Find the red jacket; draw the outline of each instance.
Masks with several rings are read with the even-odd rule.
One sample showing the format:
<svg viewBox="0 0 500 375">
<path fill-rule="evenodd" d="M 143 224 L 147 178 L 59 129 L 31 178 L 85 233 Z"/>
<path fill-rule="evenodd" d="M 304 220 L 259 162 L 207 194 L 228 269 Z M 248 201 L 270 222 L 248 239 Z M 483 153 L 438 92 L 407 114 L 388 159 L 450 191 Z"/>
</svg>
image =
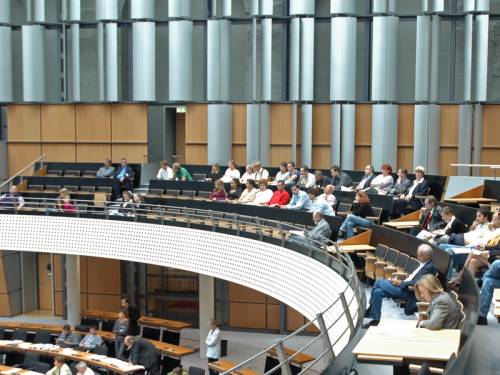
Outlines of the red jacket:
<svg viewBox="0 0 500 375">
<path fill-rule="evenodd" d="M 288 204 L 290 200 L 290 196 L 288 192 L 285 190 L 276 190 L 268 203 L 268 205 L 284 205 Z"/>
</svg>

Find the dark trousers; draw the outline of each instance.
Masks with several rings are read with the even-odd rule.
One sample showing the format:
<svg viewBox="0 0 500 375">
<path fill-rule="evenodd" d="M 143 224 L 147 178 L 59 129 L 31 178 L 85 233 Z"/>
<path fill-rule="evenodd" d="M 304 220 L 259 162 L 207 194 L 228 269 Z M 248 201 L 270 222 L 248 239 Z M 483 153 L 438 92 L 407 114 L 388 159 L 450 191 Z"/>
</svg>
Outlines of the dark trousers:
<svg viewBox="0 0 500 375">
<path fill-rule="evenodd" d="M 212 375 L 217 375 L 218 373 L 218 372 L 209 368 L 209 374 Z M 208 362 L 209 363 L 218 361 L 218 359 L 216 358 L 207 358 Z"/>
</svg>

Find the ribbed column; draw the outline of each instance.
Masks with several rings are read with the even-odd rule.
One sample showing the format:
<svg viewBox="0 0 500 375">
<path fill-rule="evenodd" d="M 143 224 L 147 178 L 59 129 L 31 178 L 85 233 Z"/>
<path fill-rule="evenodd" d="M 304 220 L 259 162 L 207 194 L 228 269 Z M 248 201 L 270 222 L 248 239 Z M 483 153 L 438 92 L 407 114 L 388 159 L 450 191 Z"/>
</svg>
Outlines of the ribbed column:
<svg viewBox="0 0 500 375">
<path fill-rule="evenodd" d="M 314 15 L 315 11 L 315 1 L 307 0 L 290 0 L 289 5 L 289 11 L 290 15 Z"/>
<path fill-rule="evenodd" d="M 272 18 L 264 18 L 261 22 L 262 48 L 262 59 L 261 70 L 262 72 L 261 77 L 262 81 L 261 92 L 261 99 L 265 101 L 271 100 L 272 92 Z"/>
<path fill-rule="evenodd" d="M 208 153 L 207 158 L 209 164 L 216 163 L 225 163 L 232 158 L 232 106 L 227 104 L 208 104 L 208 142 L 207 149 Z"/>
<path fill-rule="evenodd" d="M 355 100 L 356 76 L 356 48 L 352 47 L 356 45 L 357 22 L 355 17 L 333 17 L 331 20 L 330 84 L 330 100 Z M 350 7 L 345 7 L 340 10 L 343 13 L 351 9 Z"/>
<path fill-rule="evenodd" d="M 104 82 L 105 78 L 104 69 L 105 64 L 104 59 L 104 23 L 97 23 L 97 55 L 98 63 L 97 68 L 98 84 L 98 88 L 99 100 L 104 101 L 105 99 L 105 86 Z"/>
<path fill-rule="evenodd" d="M 232 0 L 223 0 L 222 9 L 223 17 L 228 17 L 232 16 Z"/>
<path fill-rule="evenodd" d="M 414 159 L 413 161 L 414 167 L 421 165 L 425 167 L 428 174 L 439 174 L 439 168 L 440 134 L 440 106 L 432 104 L 430 105 L 424 104 L 426 105 L 415 105 L 414 124 Z"/>
<path fill-rule="evenodd" d="M 175 101 L 178 100 L 192 100 L 192 51 L 193 29 L 193 21 L 179 20 L 181 21 L 169 21 L 169 100 Z M 170 1 L 169 8 L 170 10 Z"/>
<path fill-rule="evenodd" d="M 475 91 L 474 100 L 477 101 L 483 102 L 487 100 L 487 83 L 488 61 L 488 42 L 489 14 L 481 14 L 476 16 L 475 50 L 474 69 L 474 73 Z"/>
<path fill-rule="evenodd" d="M 342 136 L 341 140 L 342 144 L 341 151 L 341 165 L 343 169 L 349 170 L 353 170 L 355 166 L 355 104 L 342 104 Z"/>
<path fill-rule="evenodd" d="M 77 21 L 81 20 L 81 5 L 80 0 L 70 0 L 69 5 L 69 21 Z"/>
<path fill-rule="evenodd" d="M 247 124 L 246 132 L 247 146 L 246 160 L 247 164 L 252 162 L 254 160 L 258 160 L 260 156 L 260 146 L 259 148 L 260 140 L 259 132 L 260 124 L 260 104 L 247 104 L 247 116 L 246 120 Z"/>
<path fill-rule="evenodd" d="M 396 83 L 397 61 L 397 43 L 399 19 L 395 16 L 373 16 L 372 37 L 372 82 L 371 99 L 377 101 L 389 101 L 396 100 Z"/>
<path fill-rule="evenodd" d="M 477 103 L 474 107 L 474 128 L 473 145 L 472 164 L 480 164 L 482 157 L 483 133 L 483 106 Z M 480 168 L 472 168 L 473 176 L 480 176 Z"/>
<path fill-rule="evenodd" d="M 439 97 L 440 76 L 439 71 L 440 38 L 441 32 L 440 33 L 441 25 L 441 17 L 436 14 L 432 16 L 431 23 L 431 53 L 430 76 L 430 89 L 429 100 L 433 102 L 438 101 Z M 444 4 L 436 4 L 437 1 L 434 2 L 435 7 L 435 11 L 440 11 L 440 12 L 444 10 Z M 435 6 L 439 5 L 439 7 Z"/>
<path fill-rule="evenodd" d="M 462 164 L 466 164 L 471 163 L 472 157 L 472 144 L 473 122 L 473 106 L 469 104 L 459 105 L 459 123 L 458 146 L 458 150 L 457 163 Z M 457 167 L 457 175 L 470 175 L 470 167 Z"/>
<path fill-rule="evenodd" d="M 230 21 L 226 20 L 207 20 L 207 100 L 222 101 L 230 100 Z"/>
<path fill-rule="evenodd" d="M 45 101 L 45 42 L 44 27 L 40 25 L 23 25 L 22 28 L 23 84 L 23 100 L 27 102 L 41 102 Z"/>
<path fill-rule="evenodd" d="M 333 14 L 354 14 L 356 11 L 356 0 L 330 0 L 330 13 Z"/>
<path fill-rule="evenodd" d="M 269 165 L 270 139 L 269 105 L 267 104 L 260 104 L 259 121 L 259 143 L 260 141 L 259 150 L 259 159 L 264 166 Z"/>
<path fill-rule="evenodd" d="M 66 307 L 67 315 L 67 321 L 69 324 L 74 326 L 80 323 L 80 303 L 81 299 L 80 294 L 80 269 L 79 256 L 75 255 L 65 255 L 65 271 L 66 281 L 65 290 L 66 299 L 64 303 Z"/>
<path fill-rule="evenodd" d="M 71 24 L 71 40 L 72 70 L 72 81 L 73 97 L 73 101 L 80 101 L 80 24 Z"/>
<path fill-rule="evenodd" d="M 168 16 L 171 17 L 191 17 L 191 1 L 181 0 L 169 0 L 168 3 Z M 149 0 L 144 0 L 147 1 L 151 1 Z"/>
<path fill-rule="evenodd" d="M 260 15 L 265 16 L 272 16 L 273 14 L 274 5 L 274 1 L 272 0 L 261 0 L 260 9 Z"/>
<path fill-rule="evenodd" d="M 430 74 L 431 52 L 431 16 L 427 15 L 419 15 L 417 18 L 416 41 L 416 58 L 415 81 L 415 101 L 429 101 L 430 85 Z"/>
<path fill-rule="evenodd" d="M 296 103 L 292 103 L 292 110 L 291 137 L 291 161 L 297 162 L 297 113 L 298 109 Z"/>
<path fill-rule="evenodd" d="M 301 107 L 301 163 L 310 167 L 311 167 L 312 163 L 312 131 L 313 126 L 312 115 L 312 104 L 302 104 Z"/>
<path fill-rule="evenodd" d="M 155 10 L 155 2 L 150 0 L 131 0 L 130 7 L 131 19 L 153 19 Z"/>
<path fill-rule="evenodd" d="M 117 23 L 106 23 L 105 26 L 105 92 L 107 101 L 118 101 L 118 55 L 117 42 L 118 38 L 117 33 Z"/>
<path fill-rule="evenodd" d="M 5 23 L 11 23 L 11 1 L 7 1 L 3 0 L 5 1 L 0 1 L 0 22 Z"/>
<path fill-rule="evenodd" d="M 330 165 L 341 165 L 341 157 L 342 141 L 341 143 L 342 125 L 341 104 L 332 104 L 331 107 L 331 113 L 330 136 Z"/>
<path fill-rule="evenodd" d="M 118 0 L 96 0 L 96 20 L 100 21 L 101 20 L 118 20 Z"/>
<path fill-rule="evenodd" d="M 290 42 L 289 59 L 289 100 L 299 100 L 300 96 L 300 18 L 292 18 L 290 24 L 290 37 L 289 44 Z"/>
<path fill-rule="evenodd" d="M 132 41 L 133 53 L 133 101 L 155 101 L 155 22 L 134 22 L 132 25 L 133 43 Z"/>
<path fill-rule="evenodd" d="M 473 15 L 468 13 L 465 17 L 465 23 L 464 36 L 465 36 L 464 45 L 464 101 L 470 101 L 472 98 L 472 89 L 471 91 L 472 83 L 472 51 L 473 29 Z M 464 2 L 464 11 L 465 9 L 466 2 Z"/>
<path fill-rule="evenodd" d="M 33 6 L 33 22 L 45 22 L 46 18 L 45 13 L 45 0 L 36 0 L 32 2 Z"/>
<path fill-rule="evenodd" d="M 397 150 L 398 118 L 398 106 L 391 104 L 374 104 L 372 107 L 372 149 L 371 147 L 372 161 L 373 165 L 377 168 L 384 163 L 388 163 L 394 166 L 397 165 Z"/>
<path fill-rule="evenodd" d="M 300 92 L 301 94 L 300 99 L 304 101 L 312 101 L 314 98 L 314 18 L 301 18 L 301 27 L 300 72 Z M 313 4 L 315 2 L 308 2 Z"/>
<path fill-rule="evenodd" d="M 0 89 L 0 102 L 9 102 L 13 101 L 13 83 L 12 78 L 13 74 L 12 63 L 12 31 L 10 27 L 4 26 L 0 26 Z"/>
</svg>

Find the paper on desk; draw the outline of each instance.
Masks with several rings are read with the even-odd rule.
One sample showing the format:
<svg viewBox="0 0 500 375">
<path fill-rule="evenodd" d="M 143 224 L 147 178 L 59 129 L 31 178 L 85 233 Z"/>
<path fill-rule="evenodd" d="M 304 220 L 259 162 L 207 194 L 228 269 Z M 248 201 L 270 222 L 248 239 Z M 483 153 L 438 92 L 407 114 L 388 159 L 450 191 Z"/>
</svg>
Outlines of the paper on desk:
<svg viewBox="0 0 500 375">
<path fill-rule="evenodd" d="M 24 375 L 40 375 L 42 374 L 37 372 L 31 371 L 27 371 L 22 374 Z"/>
<path fill-rule="evenodd" d="M 21 368 L 12 368 L 12 369 L 1 371 L 0 373 L 5 375 L 14 374 L 22 370 Z"/>
<path fill-rule="evenodd" d="M 297 236 L 302 236 L 302 237 L 304 236 L 304 232 L 303 231 L 293 230 L 288 231 L 292 234 L 299 235 Z"/>
<path fill-rule="evenodd" d="M 480 255 L 480 251 L 475 249 L 469 248 L 462 248 L 458 247 L 456 248 L 452 248 L 453 253 L 456 254 L 468 254 L 472 252 L 472 254 L 476 255 Z"/>
</svg>

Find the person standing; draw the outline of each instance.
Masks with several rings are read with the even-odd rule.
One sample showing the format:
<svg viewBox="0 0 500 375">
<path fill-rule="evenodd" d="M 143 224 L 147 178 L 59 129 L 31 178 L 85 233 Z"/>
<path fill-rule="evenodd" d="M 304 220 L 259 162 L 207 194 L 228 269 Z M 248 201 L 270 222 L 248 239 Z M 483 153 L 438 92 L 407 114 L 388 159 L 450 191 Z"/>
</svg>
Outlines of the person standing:
<svg viewBox="0 0 500 375">
<path fill-rule="evenodd" d="M 130 362 L 134 365 L 139 365 L 143 366 L 149 375 L 160 375 L 160 355 L 156 348 L 150 341 L 146 339 L 141 337 L 131 336 L 126 336 L 124 342 L 125 346 L 130 350 Z"/>
<path fill-rule="evenodd" d="M 116 334 L 115 339 L 115 357 L 122 360 L 124 348 L 124 339 L 126 336 L 129 329 L 129 319 L 124 311 L 120 311 L 118 316 L 118 320 L 116 320 L 112 332 Z"/>
<path fill-rule="evenodd" d="M 214 362 L 219 360 L 221 349 L 221 332 L 219 324 L 213 319 L 209 321 L 209 331 L 205 342 L 207 346 L 207 350 L 206 352 L 208 363 Z M 210 375 L 217 375 L 216 371 L 209 369 Z"/>
<path fill-rule="evenodd" d="M 129 323 L 128 330 L 127 334 L 134 335 L 138 334 L 139 329 L 138 328 L 138 321 L 140 317 L 140 313 L 138 309 L 138 308 L 131 306 L 130 302 L 128 298 L 122 298 L 121 303 L 121 310 L 127 317 L 128 315 Z"/>
</svg>

